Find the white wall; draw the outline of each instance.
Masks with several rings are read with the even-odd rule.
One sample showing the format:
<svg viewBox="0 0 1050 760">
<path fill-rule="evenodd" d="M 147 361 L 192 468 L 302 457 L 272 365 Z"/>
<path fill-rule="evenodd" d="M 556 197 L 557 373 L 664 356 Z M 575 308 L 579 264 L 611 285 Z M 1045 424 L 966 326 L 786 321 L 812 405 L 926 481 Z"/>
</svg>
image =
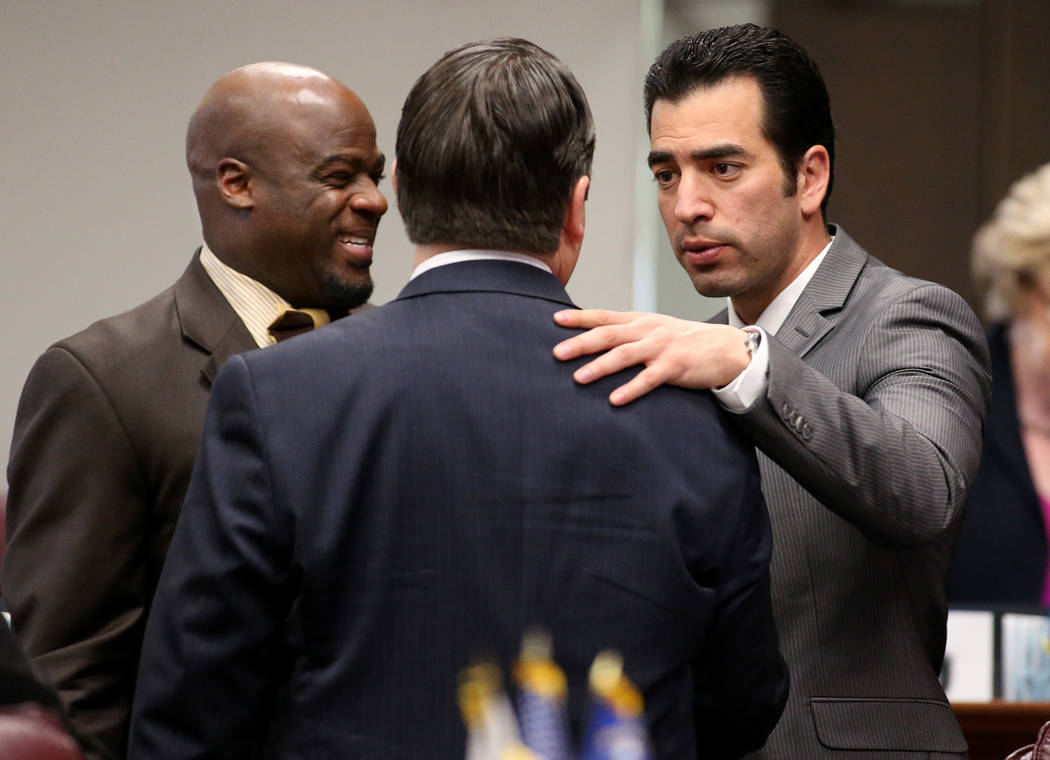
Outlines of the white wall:
<svg viewBox="0 0 1050 760">
<path fill-rule="evenodd" d="M 46 346 L 102 317 L 136 305 L 169 285 L 181 273 L 199 240 L 199 226 L 182 155 L 186 119 L 210 83 L 234 67 L 256 60 L 275 59 L 314 65 L 345 81 L 367 103 L 377 124 L 380 147 L 390 155 L 401 104 L 411 84 L 441 53 L 466 41 L 503 34 L 529 38 L 562 58 L 573 70 L 588 94 L 599 132 L 584 253 L 569 290 L 579 304 L 631 308 L 636 170 L 642 154 L 641 77 L 649 62 L 641 56 L 639 0 L 490 0 L 351 2 L 344 0 L 147 2 L 143 0 L 0 0 L 0 253 L 3 257 L 0 327 L 0 463 L 6 463 L 17 398 L 30 365 Z M 412 252 L 393 206 L 381 225 L 376 245 L 376 303 L 392 299 L 408 276 Z"/>
</svg>

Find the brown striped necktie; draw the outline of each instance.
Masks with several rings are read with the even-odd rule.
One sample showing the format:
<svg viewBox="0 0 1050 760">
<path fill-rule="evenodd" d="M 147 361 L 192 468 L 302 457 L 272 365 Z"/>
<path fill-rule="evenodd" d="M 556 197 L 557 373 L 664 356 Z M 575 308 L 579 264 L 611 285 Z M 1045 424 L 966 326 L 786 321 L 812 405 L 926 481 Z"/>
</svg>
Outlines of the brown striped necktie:
<svg viewBox="0 0 1050 760">
<path fill-rule="evenodd" d="M 278 342 L 327 324 L 330 320 L 328 313 L 324 310 L 311 308 L 303 309 L 287 308 L 268 326 L 268 332 Z"/>
</svg>

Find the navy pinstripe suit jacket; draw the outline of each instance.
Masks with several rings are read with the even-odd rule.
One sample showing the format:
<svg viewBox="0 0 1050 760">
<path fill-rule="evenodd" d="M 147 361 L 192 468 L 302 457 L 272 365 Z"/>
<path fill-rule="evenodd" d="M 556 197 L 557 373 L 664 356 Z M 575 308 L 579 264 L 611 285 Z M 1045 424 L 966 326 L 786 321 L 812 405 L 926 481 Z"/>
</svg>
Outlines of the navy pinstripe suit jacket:
<svg viewBox="0 0 1050 760">
<path fill-rule="evenodd" d="M 772 619 L 768 580 L 769 527 L 753 450 L 730 426 L 709 394 L 664 388 L 623 410 L 606 401 L 617 378 L 582 388 L 551 349 L 566 332 L 553 324 L 552 313 L 572 304 L 554 276 L 528 265 L 500 260 L 450 264 L 421 274 L 390 304 L 268 349 L 229 360 L 215 382 L 202 447 L 149 621 L 132 720 L 131 758 L 233 757 L 462 759 L 465 736 L 455 703 L 456 672 L 484 652 L 508 664 L 526 627 L 537 624 L 552 632 L 556 658 L 568 673 L 574 724 L 579 728 L 588 666 L 599 649 L 612 646 L 624 654 L 628 676 L 640 687 L 659 758 L 736 757 L 761 745 L 781 711 L 787 686 Z"/>
</svg>

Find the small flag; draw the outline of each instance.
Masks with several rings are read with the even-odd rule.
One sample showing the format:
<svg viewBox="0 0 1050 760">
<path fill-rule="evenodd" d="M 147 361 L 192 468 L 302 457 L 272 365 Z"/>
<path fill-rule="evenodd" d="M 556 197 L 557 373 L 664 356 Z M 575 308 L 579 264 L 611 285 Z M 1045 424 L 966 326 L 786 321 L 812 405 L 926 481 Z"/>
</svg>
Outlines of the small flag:
<svg viewBox="0 0 1050 760">
<path fill-rule="evenodd" d="M 619 654 L 605 650 L 594 659 L 589 675 L 591 702 L 589 722 L 579 760 L 652 760 L 652 754 L 645 725 L 643 700 L 640 693 L 623 672 L 623 661 Z"/>
<path fill-rule="evenodd" d="M 517 719 L 510 701 L 502 689 L 502 675 L 498 667 L 490 663 L 481 663 L 469 667 L 461 673 L 458 694 L 458 700 L 462 716 L 467 728 L 466 760 L 538 760 L 521 742 Z"/>
<path fill-rule="evenodd" d="M 523 743 L 543 760 L 571 760 L 570 739 L 566 707 L 567 695 L 567 683 L 564 671 L 553 661 L 550 637 L 544 633 L 533 631 L 525 635 L 520 657 L 514 669 L 514 677 L 518 687 L 518 710 Z"/>
</svg>

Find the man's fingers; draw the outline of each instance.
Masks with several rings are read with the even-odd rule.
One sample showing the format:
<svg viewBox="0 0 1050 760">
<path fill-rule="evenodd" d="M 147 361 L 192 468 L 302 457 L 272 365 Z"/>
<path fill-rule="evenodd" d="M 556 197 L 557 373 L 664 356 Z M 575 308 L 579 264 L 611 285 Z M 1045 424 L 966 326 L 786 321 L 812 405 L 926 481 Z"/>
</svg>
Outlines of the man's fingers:
<svg viewBox="0 0 1050 760">
<path fill-rule="evenodd" d="M 615 324 L 594 328 L 559 343 L 554 348 L 554 356 L 561 360 L 565 360 L 600 352 L 615 348 L 636 339 L 634 332 L 627 326 Z"/>
<path fill-rule="evenodd" d="M 586 384 L 639 363 L 643 361 L 639 345 L 635 343 L 628 343 L 617 347 L 598 357 L 592 361 L 576 370 L 573 376 L 578 383 Z"/>
<path fill-rule="evenodd" d="M 650 366 L 643 370 L 628 382 L 614 390 L 609 397 L 610 403 L 615 406 L 622 406 L 631 402 L 653 390 L 666 382 L 665 372 L 657 366 Z"/>
<path fill-rule="evenodd" d="M 637 315 L 633 312 L 623 312 L 600 309 L 588 309 L 582 310 L 571 309 L 558 311 L 554 315 L 555 322 L 561 326 L 587 329 L 610 324 L 621 324 L 629 321 Z"/>
</svg>

